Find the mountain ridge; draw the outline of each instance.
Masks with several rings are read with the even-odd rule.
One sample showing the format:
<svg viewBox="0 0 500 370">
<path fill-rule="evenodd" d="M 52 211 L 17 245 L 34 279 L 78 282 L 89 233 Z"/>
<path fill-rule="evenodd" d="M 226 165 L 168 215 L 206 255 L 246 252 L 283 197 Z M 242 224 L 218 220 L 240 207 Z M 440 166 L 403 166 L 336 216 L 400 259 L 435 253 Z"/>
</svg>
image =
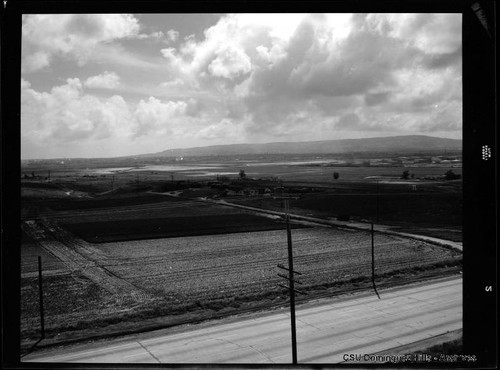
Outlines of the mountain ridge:
<svg viewBox="0 0 500 370">
<path fill-rule="evenodd" d="M 442 138 L 423 135 L 405 135 L 403 136 L 398 136 L 352 139 L 344 139 L 313 141 L 287 142 L 277 142 L 245 144 L 223 144 L 200 147 L 169 149 L 159 152 L 140 155 L 138 157 L 171 157 L 232 155 L 255 154 L 318 154 L 356 152 L 375 152 L 388 151 L 409 152 L 424 151 L 447 150 L 462 150 L 462 139 L 456 139 Z"/>
</svg>

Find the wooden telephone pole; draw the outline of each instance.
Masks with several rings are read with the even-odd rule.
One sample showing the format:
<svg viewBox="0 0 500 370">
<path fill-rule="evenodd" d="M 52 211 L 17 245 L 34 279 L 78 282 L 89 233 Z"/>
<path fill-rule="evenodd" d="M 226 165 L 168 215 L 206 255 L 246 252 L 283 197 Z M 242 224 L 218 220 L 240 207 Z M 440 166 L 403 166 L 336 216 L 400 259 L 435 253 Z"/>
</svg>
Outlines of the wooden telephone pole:
<svg viewBox="0 0 500 370">
<path fill-rule="evenodd" d="M 295 288 L 295 283 L 302 284 L 301 282 L 294 280 L 294 274 L 299 275 L 303 275 L 299 272 L 293 270 L 293 255 L 291 233 L 288 200 L 285 200 L 287 235 L 288 259 L 288 268 L 280 264 L 277 265 L 277 267 L 289 271 L 288 277 L 284 275 L 279 274 L 277 275 L 288 280 L 288 286 L 280 284 L 278 285 L 289 290 L 290 298 L 290 306 L 291 328 L 292 350 L 292 361 L 295 366 L 297 363 L 297 353 L 296 330 L 295 305 L 295 293 L 307 294 L 296 289 Z"/>
<path fill-rule="evenodd" d="M 375 276 L 374 253 L 374 225 L 372 222 L 371 227 L 371 246 L 372 274 L 372 284 L 375 292 L 378 298 L 380 299 L 379 293 L 378 292 L 376 288 L 375 280 Z"/>
<path fill-rule="evenodd" d="M 39 305 L 40 313 L 41 335 L 41 339 L 45 339 L 45 334 L 44 315 L 43 294 L 42 266 L 41 257 L 41 256 L 38 256 L 38 260 L 39 280 Z"/>
</svg>

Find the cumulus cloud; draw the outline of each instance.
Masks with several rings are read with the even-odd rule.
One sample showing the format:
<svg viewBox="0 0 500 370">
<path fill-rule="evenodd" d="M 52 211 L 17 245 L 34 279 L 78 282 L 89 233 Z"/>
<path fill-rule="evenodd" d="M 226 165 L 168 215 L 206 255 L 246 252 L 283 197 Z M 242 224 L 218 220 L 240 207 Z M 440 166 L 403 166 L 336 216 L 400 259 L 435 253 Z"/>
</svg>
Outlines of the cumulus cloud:
<svg viewBox="0 0 500 370">
<path fill-rule="evenodd" d="M 23 80 L 22 84 L 21 105 L 22 135 L 31 139 L 42 143 L 55 144 L 62 142 L 70 142 L 91 139 L 104 139 L 116 135 L 126 135 L 130 116 L 129 108 L 121 96 L 113 96 L 104 100 L 83 93 L 82 84 L 78 78 L 68 79 L 64 85 L 55 87 L 49 92 L 38 92 L 31 88 L 30 84 Z"/>
<path fill-rule="evenodd" d="M 251 72 L 253 59 L 258 55 L 257 48 L 269 44 L 269 26 L 256 27 L 252 25 L 241 22 L 238 15 L 229 15 L 221 18 L 217 24 L 204 31 L 205 38 L 198 42 L 193 35 L 187 36 L 178 48 L 170 48 L 162 49 L 162 53 L 167 60 L 170 66 L 175 68 L 178 73 L 189 75 L 196 75 L 201 85 L 205 87 L 204 82 L 211 83 L 211 79 L 224 79 L 233 80 L 237 77 Z M 228 86 L 234 87 L 234 83 L 229 82 Z M 266 53 L 261 47 L 260 53 Z"/>
<path fill-rule="evenodd" d="M 398 122 L 388 119 L 391 111 L 411 114 L 424 112 L 431 103 L 453 98 L 461 99 L 460 87 L 461 83 L 461 21 L 458 15 L 434 14 L 353 14 L 280 15 L 287 22 L 279 22 L 270 15 L 257 16 L 243 14 L 223 16 L 216 24 L 205 31 L 203 41 L 189 36 L 176 48 L 161 49 L 171 72 L 177 76 L 194 78 L 196 82 L 193 86 L 210 91 L 221 100 L 220 110 L 225 109 L 226 118 L 248 119 L 244 125 L 246 136 L 253 137 L 268 134 L 273 136 L 293 134 L 299 130 L 330 129 L 329 136 L 335 135 L 335 130 L 347 129 L 348 123 L 350 130 L 375 130 L 379 127 L 385 130 L 418 129 L 417 119 L 408 119 Z M 351 117 L 355 108 L 366 109 Z M 213 122 L 207 132 L 216 132 Z"/>
<path fill-rule="evenodd" d="M 239 141 L 314 140 L 385 133 L 400 134 L 446 132 L 451 136 L 460 137 L 462 104 L 461 47 L 461 16 L 456 14 L 231 14 L 223 16 L 203 33 L 180 38 L 178 31 L 172 29 L 161 35 L 164 47 L 155 51 L 162 64 L 154 64 L 155 60 L 145 60 L 117 41 L 122 39 L 137 40 L 153 39 L 153 34 L 140 33 L 141 27 L 133 16 L 66 16 L 47 18 L 27 15 L 23 20 L 23 71 L 36 71 L 49 66 L 55 57 L 82 64 L 91 59 L 124 65 L 124 59 L 135 65 L 142 65 L 147 73 L 134 75 L 136 86 L 129 82 L 131 77 L 107 64 L 105 69 L 121 73 L 106 72 L 86 79 L 72 79 L 46 92 L 37 92 L 23 80 L 23 119 L 27 122 L 23 135 L 46 140 L 72 140 L 110 137 L 116 129 L 130 143 L 157 143 L 161 151 L 170 139 L 174 145 L 186 146 Z M 113 89 L 119 85 L 122 91 L 141 91 L 129 102 L 121 96 L 92 96 L 85 88 Z M 53 44 L 38 38 L 34 31 L 35 26 L 48 25 L 43 38 L 55 40 Z M 151 47 L 157 43 L 144 43 L 140 48 Z M 142 84 L 143 75 L 150 83 Z"/>
<path fill-rule="evenodd" d="M 120 77 L 115 73 L 106 71 L 102 74 L 90 77 L 84 82 L 85 87 L 99 89 L 114 89 L 120 85 Z"/>
<path fill-rule="evenodd" d="M 168 41 L 171 42 L 176 42 L 178 40 L 179 36 L 179 32 L 175 30 L 171 29 L 167 32 Z"/>
<path fill-rule="evenodd" d="M 22 22 L 22 72 L 32 72 L 48 66 L 55 57 L 64 57 L 75 61 L 80 65 L 85 64 L 92 56 L 99 44 L 104 44 L 124 38 L 136 36 L 139 31 L 139 25 L 137 19 L 131 15 L 123 14 L 88 15 L 84 14 L 60 14 L 56 15 L 24 15 Z"/>
<path fill-rule="evenodd" d="M 200 130 L 197 134 L 198 137 L 204 139 L 208 140 L 219 139 L 230 139 L 238 141 L 242 137 L 243 131 L 243 127 L 242 123 L 237 123 L 229 119 L 224 118 L 219 122 L 208 126 Z"/>
<path fill-rule="evenodd" d="M 149 97 L 149 100 L 140 100 L 134 113 L 134 117 L 137 123 L 136 128 L 134 131 L 134 136 L 142 136 L 152 131 L 159 136 L 170 132 L 170 129 L 173 124 L 176 117 L 184 115 L 187 105 L 187 103 L 183 101 L 173 102 L 175 101 L 169 101 L 165 103 L 154 97 Z"/>
<path fill-rule="evenodd" d="M 214 77 L 223 77 L 228 79 L 232 79 L 242 74 L 250 73 L 252 67 L 250 59 L 241 48 L 230 47 L 226 47 L 217 52 L 217 57 L 213 60 L 212 60 L 208 66 L 208 70 Z"/>
<path fill-rule="evenodd" d="M 410 45 L 415 47 L 427 53 L 433 54 L 450 53 L 461 47 L 461 38 L 456 36 L 461 35 L 461 19 L 460 15 L 454 14 L 371 14 L 366 17 L 366 23 L 376 29 L 390 37 L 406 41 Z"/>
<path fill-rule="evenodd" d="M 23 138 L 39 144 L 54 145 L 89 142 L 93 140 L 106 140 L 118 137 L 133 142 L 135 138 L 143 136 L 153 131 L 156 138 L 173 132 L 184 120 L 190 105 L 196 106 L 196 101 L 162 101 L 154 97 L 147 99 L 142 99 L 136 104 L 128 102 L 121 96 L 115 95 L 108 98 L 99 98 L 84 92 L 82 82 L 77 78 L 67 79 L 65 84 L 53 88 L 48 92 L 39 92 L 33 89 L 28 81 L 22 79 L 21 84 L 21 108 L 22 134 Z M 197 128 L 187 134 L 192 136 L 197 132 Z"/>
<path fill-rule="evenodd" d="M 149 40 L 158 41 L 164 39 L 165 37 L 164 33 L 161 31 L 156 31 L 149 34 L 146 34 L 142 33 L 132 37 L 143 40 Z"/>
</svg>

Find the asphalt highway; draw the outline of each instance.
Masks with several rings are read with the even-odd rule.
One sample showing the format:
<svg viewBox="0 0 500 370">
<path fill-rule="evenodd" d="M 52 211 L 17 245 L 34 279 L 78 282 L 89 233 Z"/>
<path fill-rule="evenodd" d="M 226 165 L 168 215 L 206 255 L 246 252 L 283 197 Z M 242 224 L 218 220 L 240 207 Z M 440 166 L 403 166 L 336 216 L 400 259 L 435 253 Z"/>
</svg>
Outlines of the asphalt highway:
<svg viewBox="0 0 500 370">
<path fill-rule="evenodd" d="M 381 290 L 379 300 L 375 294 L 364 294 L 341 298 L 337 297 L 298 307 L 296 312 L 298 363 L 343 363 L 348 355 L 377 353 L 462 328 L 462 277 L 456 277 L 428 282 L 424 284 Z M 289 308 L 224 321 L 220 320 L 208 325 L 193 325 L 180 332 L 170 333 L 166 329 L 143 336 L 138 335 L 100 343 L 78 345 L 54 350 L 33 353 L 23 358 L 22 362 L 93 363 L 271 363 L 291 364 L 292 360 Z"/>
</svg>

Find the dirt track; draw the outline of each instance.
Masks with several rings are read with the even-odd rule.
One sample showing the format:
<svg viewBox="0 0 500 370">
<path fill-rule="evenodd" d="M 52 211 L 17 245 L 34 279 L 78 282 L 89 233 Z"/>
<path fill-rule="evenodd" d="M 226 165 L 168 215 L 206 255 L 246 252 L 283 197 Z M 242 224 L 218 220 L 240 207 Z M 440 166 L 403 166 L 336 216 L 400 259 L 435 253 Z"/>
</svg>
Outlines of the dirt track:
<svg viewBox="0 0 500 370">
<path fill-rule="evenodd" d="M 23 230 L 36 241 L 47 251 L 63 262 L 71 272 L 78 271 L 95 283 L 110 293 L 119 297 L 123 300 L 130 300 L 141 303 L 148 299 L 152 299 L 149 295 L 129 282 L 118 277 L 105 268 L 100 265 L 106 260 L 106 255 L 101 252 L 84 241 L 78 239 L 59 227 L 55 222 L 40 221 L 32 221 L 24 222 L 22 225 Z"/>
</svg>

